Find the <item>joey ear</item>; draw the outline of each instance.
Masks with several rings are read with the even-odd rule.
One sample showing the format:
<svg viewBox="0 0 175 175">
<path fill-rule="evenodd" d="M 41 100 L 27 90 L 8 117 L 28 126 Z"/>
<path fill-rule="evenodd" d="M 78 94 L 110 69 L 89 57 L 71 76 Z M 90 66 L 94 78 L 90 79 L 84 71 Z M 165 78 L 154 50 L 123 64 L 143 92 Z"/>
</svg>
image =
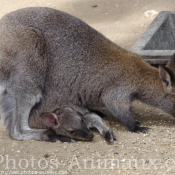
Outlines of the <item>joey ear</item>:
<svg viewBox="0 0 175 175">
<path fill-rule="evenodd" d="M 58 117 L 53 113 L 44 113 L 40 115 L 41 120 L 49 127 L 52 127 L 60 125 L 58 119 Z"/>
<path fill-rule="evenodd" d="M 164 87 L 166 91 L 171 91 L 172 84 L 173 82 L 172 83 L 173 77 L 171 76 L 173 76 L 171 72 L 167 67 L 159 66 L 159 76 L 162 81 Z"/>
</svg>

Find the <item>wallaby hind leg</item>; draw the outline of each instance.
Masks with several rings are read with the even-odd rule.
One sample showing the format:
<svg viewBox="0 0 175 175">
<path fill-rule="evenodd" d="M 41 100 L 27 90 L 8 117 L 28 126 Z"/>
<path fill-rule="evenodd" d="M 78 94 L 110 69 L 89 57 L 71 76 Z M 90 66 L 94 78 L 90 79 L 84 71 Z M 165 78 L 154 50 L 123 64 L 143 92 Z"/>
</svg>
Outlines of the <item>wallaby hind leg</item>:
<svg viewBox="0 0 175 175">
<path fill-rule="evenodd" d="M 39 102 L 41 96 L 39 94 L 35 96 L 29 95 L 30 94 L 26 95 L 23 94 L 22 96 L 18 95 L 17 94 L 18 98 L 14 99 L 11 95 L 10 96 L 6 90 L 0 94 L 1 115 L 4 125 L 6 126 L 9 131 L 11 138 L 15 139 L 16 140 L 28 140 L 32 139 L 37 140 L 42 140 L 49 141 L 49 138 L 45 132 L 47 130 L 41 129 L 42 130 L 36 129 L 30 129 L 28 125 L 28 117 L 33 106 L 38 102 Z"/>
<path fill-rule="evenodd" d="M 40 102 L 42 95 L 42 91 L 44 87 L 45 80 L 47 68 L 47 58 L 44 38 L 41 32 L 35 29 L 27 27 L 28 28 L 20 28 L 9 30 L 9 33 L 3 35 L 4 38 L 3 43 L 0 43 L 0 56 L 3 55 L 2 59 L 0 61 L 0 88 L 1 92 L 0 99 L 0 105 L 2 109 L 2 115 L 4 122 L 8 129 L 12 138 L 19 140 L 28 140 L 32 139 L 39 140 L 44 140 L 48 141 L 49 139 L 48 135 L 44 132 L 46 130 L 30 129 L 28 125 L 28 120 L 30 112 L 36 103 Z"/>
<path fill-rule="evenodd" d="M 116 137 L 111 129 L 111 128 L 108 127 L 105 123 L 102 118 L 95 114 L 91 113 L 89 114 L 87 114 L 83 116 L 83 118 L 86 122 L 88 127 L 91 128 L 95 128 L 99 131 L 101 135 L 103 135 L 105 139 L 109 144 L 113 144 L 114 142 L 115 139 L 116 141 Z"/>
<path fill-rule="evenodd" d="M 132 102 L 131 97 L 125 96 L 120 92 L 119 92 L 117 93 L 115 91 L 111 90 L 105 97 L 103 100 L 106 107 L 110 112 L 113 116 L 120 120 L 130 131 L 135 132 L 141 132 L 145 133 L 148 129 L 147 127 L 140 127 L 138 124 L 138 122 L 134 120 L 133 115 L 131 111 L 131 106 Z M 119 96 L 118 98 L 117 99 L 117 94 Z M 120 93 L 120 96 L 119 95 L 119 93 Z"/>
</svg>

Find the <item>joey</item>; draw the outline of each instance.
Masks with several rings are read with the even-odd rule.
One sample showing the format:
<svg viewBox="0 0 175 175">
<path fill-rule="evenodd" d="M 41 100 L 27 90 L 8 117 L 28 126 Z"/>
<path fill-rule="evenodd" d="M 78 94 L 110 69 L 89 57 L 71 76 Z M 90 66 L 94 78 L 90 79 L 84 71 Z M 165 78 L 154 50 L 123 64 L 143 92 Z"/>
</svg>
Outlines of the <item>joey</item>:
<svg viewBox="0 0 175 175">
<path fill-rule="evenodd" d="M 109 144 L 113 144 L 116 139 L 116 138 L 113 132 L 104 122 L 97 114 L 91 113 L 84 109 L 79 107 L 65 107 L 63 108 L 58 108 L 50 112 L 43 113 L 38 117 L 39 113 L 36 113 L 36 109 L 32 112 L 29 118 L 29 125 L 31 128 L 40 129 L 50 129 L 50 130 L 46 132 L 50 137 L 50 141 L 54 142 L 55 141 L 59 140 L 63 142 L 74 142 L 74 140 L 78 140 L 91 141 L 93 138 L 93 133 L 88 129 L 92 128 L 96 128 Z M 75 111 L 78 110 L 80 111 Z"/>
</svg>

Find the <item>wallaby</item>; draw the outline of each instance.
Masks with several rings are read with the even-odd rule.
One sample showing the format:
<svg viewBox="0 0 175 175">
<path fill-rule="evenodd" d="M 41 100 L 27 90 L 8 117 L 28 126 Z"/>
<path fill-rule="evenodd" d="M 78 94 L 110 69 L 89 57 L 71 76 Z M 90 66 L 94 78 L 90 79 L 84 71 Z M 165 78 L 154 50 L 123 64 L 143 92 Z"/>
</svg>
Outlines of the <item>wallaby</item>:
<svg viewBox="0 0 175 175">
<path fill-rule="evenodd" d="M 29 126 L 30 128 L 41 129 L 47 129 L 49 130 L 45 132 L 50 135 L 49 136 L 50 140 L 48 140 L 54 142 L 58 140 L 59 140 L 63 142 L 75 142 L 75 140 L 82 140 L 91 141 L 93 138 L 93 133 L 88 129 L 92 128 L 96 128 L 109 144 L 113 144 L 116 139 L 116 138 L 113 132 L 104 122 L 97 114 L 91 113 L 87 110 L 82 108 L 73 106 L 74 105 L 68 106 L 66 106 L 59 108 L 54 109 L 52 112 L 48 112 L 42 113 L 43 110 L 48 111 L 52 109 L 56 105 L 51 102 L 47 105 L 43 104 L 38 107 L 38 106 L 33 108 L 30 114 L 29 119 Z"/>
<path fill-rule="evenodd" d="M 169 90 L 173 84 L 172 74 L 166 68 L 160 67 L 159 70 L 149 65 L 141 59 L 138 55 L 125 50 L 115 44 L 93 29 L 82 21 L 68 14 L 54 9 L 41 7 L 32 7 L 15 11 L 4 16 L 0 21 L 0 89 L 1 93 L 0 105 L 2 109 L 2 118 L 9 131 L 12 138 L 17 140 L 36 139 L 40 140 L 46 130 L 31 129 L 28 125 L 28 120 L 31 109 L 45 98 L 54 100 L 59 99 L 61 95 L 70 103 L 87 109 L 90 111 L 96 110 L 102 113 L 108 113 L 121 121 L 127 126 L 130 131 L 136 132 L 147 130 L 143 127 L 139 127 L 133 117 L 131 110 L 132 101 L 136 99 L 159 108 L 175 116 L 175 95 Z"/>
</svg>

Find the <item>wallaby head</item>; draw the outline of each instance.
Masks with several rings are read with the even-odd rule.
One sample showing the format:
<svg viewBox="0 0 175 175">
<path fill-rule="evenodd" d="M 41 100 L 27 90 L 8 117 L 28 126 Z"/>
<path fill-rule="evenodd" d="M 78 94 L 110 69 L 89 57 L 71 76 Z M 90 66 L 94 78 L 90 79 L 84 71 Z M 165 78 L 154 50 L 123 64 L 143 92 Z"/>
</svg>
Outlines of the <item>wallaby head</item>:
<svg viewBox="0 0 175 175">
<path fill-rule="evenodd" d="M 171 93 L 175 94 L 175 54 L 174 54 L 165 67 L 161 66 L 159 66 L 159 75 L 162 81 L 165 91 L 169 92 L 167 93 Z"/>
<path fill-rule="evenodd" d="M 73 139 L 78 140 L 82 140 L 91 141 L 93 138 L 93 134 L 89 129 L 85 121 L 82 117 L 80 113 L 76 111 L 69 107 L 66 107 L 61 109 L 57 109 L 51 113 L 44 113 L 40 115 L 41 120 L 50 128 L 57 134 L 60 135 L 66 136 Z"/>
</svg>

